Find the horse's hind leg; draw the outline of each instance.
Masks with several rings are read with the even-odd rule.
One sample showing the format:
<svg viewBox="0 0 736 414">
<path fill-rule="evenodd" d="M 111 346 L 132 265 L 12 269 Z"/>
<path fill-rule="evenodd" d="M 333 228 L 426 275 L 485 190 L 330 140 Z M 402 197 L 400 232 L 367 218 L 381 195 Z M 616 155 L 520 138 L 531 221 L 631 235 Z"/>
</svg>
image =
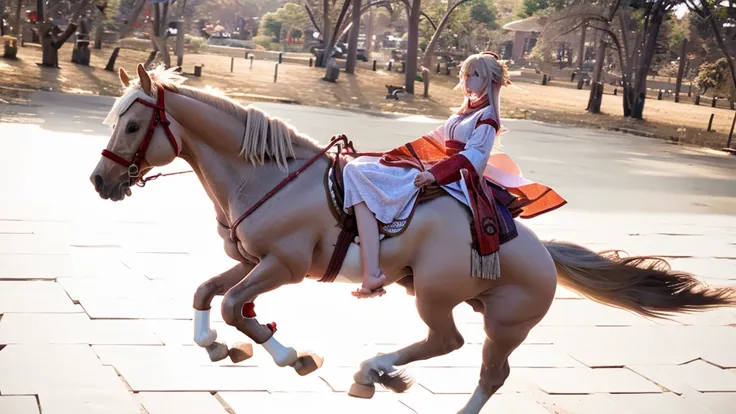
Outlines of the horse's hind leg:
<svg viewBox="0 0 736 414">
<path fill-rule="evenodd" d="M 215 296 L 223 295 L 246 276 L 254 267 L 240 262 L 227 271 L 209 279 L 198 287 L 193 297 L 193 306 L 195 311 L 194 320 L 194 343 L 206 349 L 212 361 L 218 361 L 230 356 L 233 362 L 239 362 L 252 357 L 252 348 L 251 344 L 238 343 L 234 344 L 232 349 L 228 349 L 227 345 L 221 342 L 216 342 L 217 334 L 215 330 L 210 329 L 210 314 L 211 302 Z"/>
<path fill-rule="evenodd" d="M 401 366 L 415 361 L 424 360 L 447 354 L 463 346 L 464 340 L 457 328 L 451 311 L 457 304 L 444 301 L 417 297 L 417 307 L 419 315 L 429 328 L 429 334 L 425 340 L 418 342 L 392 353 L 379 355 L 363 362 L 358 372 L 354 376 L 354 383 L 349 392 L 351 396 L 363 398 L 371 398 L 375 390 L 375 382 L 380 383 L 395 392 L 403 392 L 413 385 L 414 380 L 402 371 L 397 370 L 394 366 Z"/>
</svg>

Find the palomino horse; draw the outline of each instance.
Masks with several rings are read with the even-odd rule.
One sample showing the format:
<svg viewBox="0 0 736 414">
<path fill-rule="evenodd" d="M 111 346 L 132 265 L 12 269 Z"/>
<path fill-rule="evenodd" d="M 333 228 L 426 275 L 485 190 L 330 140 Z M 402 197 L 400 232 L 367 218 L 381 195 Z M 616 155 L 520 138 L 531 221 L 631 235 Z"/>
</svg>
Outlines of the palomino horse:
<svg viewBox="0 0 736 414">
<path fill-rule="evenodd" d="M 338 238 L 342 236 L 324 188 L 326 172 L 332 163 L 327 151 L 279 120 L 267 117 L 261 111 L 199 89 L 181 86 L 182 78 L 170 71 L 156 70 L 148 73 L 138 65 L 138 80 L 132 81 L 122 68 L 119 77 L 127 89 L 114 105 L 106 122 L 113 125 L 112 137 L 90 178 L 101 198 L 122 201 L 146 172 L 180 157 L 189 163 L 215 206 L 219 229 L 228 255 L 239 262 L 235 267 L 203 283 L 194 294 L 195 342 L 206 349 L 213 361 L 228 356 L 228 347 L 216 341 L 216 332 L 209 329 L 209 309 L 214 295 L 224 295 L 221 311 L 224 321 L 264 347 L 280 367 L 292 366 L 302 376 L 320 367 L 320 357 L 300 354 L 275 340 L 275 325 L 258 323 L 253 302 L 260 295 L 288 284 L 300 283 L 306 278 L 317 279 L 335 266 L 332 259 Z M 418 313 L 429 329 L 427 338 L 397 351 L 365 360 L 356 374 L 350 395 L 370 398 L 377 382 L 396 392 L 405 391 L 414 381 L 395 367 L 443 355 L 459 349 L 465 342 L 455 326 L 452 310 L 465 301 L 484 316 L 485 337 L 479 384 L 461 413 L 478 413 L 510 375 L 509 356 L 525 339 L 530 330 L 544 317 L 552 303 L 558 281 L 593 300 L 652 317 L 736 304 L 736 292 L 729 288 L 705 288 L 691 275 L 671 271 L 664 260 L 651 257 L 620 258 L 617 254 L 599 254 L 570 243 L 541 242 L 532 231 L 517 221 L 518 236 L 500 246 L 501 276 L 498 280 L 471 278 L 471 216 L 464 205 L 447 196 L 424 202 L 416 211 L 410 226 L 401 235 L 381 241 L 380 261 L 390 283 L 398 282 L 415 296 Z M 350 244 L 345 259 L 333 272 L 349 283 L 361 282 L 361 265 L 357 245 Z M 250 357 L 236 354 L 231 347 L 231 359 Z"/>
</svg>

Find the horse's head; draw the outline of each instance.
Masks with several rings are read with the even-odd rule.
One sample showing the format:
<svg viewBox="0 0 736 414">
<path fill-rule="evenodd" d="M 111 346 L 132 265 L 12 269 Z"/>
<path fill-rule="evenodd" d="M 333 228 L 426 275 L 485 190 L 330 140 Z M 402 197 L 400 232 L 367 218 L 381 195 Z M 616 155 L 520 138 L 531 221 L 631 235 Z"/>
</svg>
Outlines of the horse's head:
<svg viewBox="0 0 736 414">
<path fill-rule="evenodd" d="M 127 91 L 117 99 L 104 123 L 112 126 L 112 134 L 99 162 L 89 178 L 102 199 L 119 201 L 131 195 L 131 186 L 140 182 L 142 176 L 156 166 L 162 166 L 173 162 L 181 150 L 181 126 L 166 114 L 164 102 L 164 89 L 160 85 L 156 85 L 140 63 L 137 68 L 138 80 L 131 81 L 125 70 L 121 68 L 119 72 L 120 79 Z"/>
</svg>

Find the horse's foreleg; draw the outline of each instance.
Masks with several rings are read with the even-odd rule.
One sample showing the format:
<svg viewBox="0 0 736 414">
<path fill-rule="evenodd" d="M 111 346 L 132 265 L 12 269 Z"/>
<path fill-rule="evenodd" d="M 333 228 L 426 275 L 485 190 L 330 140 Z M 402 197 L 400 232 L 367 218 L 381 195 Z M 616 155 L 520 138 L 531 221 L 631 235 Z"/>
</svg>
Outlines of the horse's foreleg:
<svg viewBox="0 0 736 414">
<path fill-rule="evenodd" d="M 222 314 L 224 321 L 246 335 L 256 343 L 262 345 L 270 354 L 279 367 L 293 366 L 300 375 L 305 375 L 321 367 L 322 359 L 314 355 L 299 356 L 294 348 L 282 345 L 274 336 L 276 329 L 276 323 L 271 323 L 266 325 L 260 324 L 256 317 L 254 301 L 259 295 L 276 289 L 284 285 L 302 282 L 306 274 L 295 274 L 275 256 L 269 255 L 253 268 L 246 278 L 235 285 L 226 293 L 222 303 Z"/>
<path fill-rule="evenodd" d="M 235 344 L 233 349 L 229 351 L 227 345 L 220 342 L 216 342 L 217 336 L 216 330 L 210 329 L 210 309 L 213 298 L 218 295 L 222 295 L 239 282 L 252 270 L 253 266 L 242 263 L 239 263 L 227 271 L 206 281 L 199 286 L 194 295 L 193 301 L 194 315 L 194 343 L 206 349 L 212 361 L 219 361 L 230 355 L 234 362 L 239 362 L 252 356 L 252 349 L 248 349 L 249 344 Z"/>
<path fill-rule="evenodd" d="M 371 398 L 375 390 L 374 383 L 378 382 L 395 392 L 404 392 L 413 385 L 414 380 L 402 370 L 398 370 L 394 367 L 405 365 L 415 361 L 424 360 L 447 354 L 462 347 L 465 341 L 457 328 L 451 311 L 455 305 L 444 305 L 436 301 L 417 299 L 417 308 L 420 316 L 429 328 L 429 333 L 426 339 L 408 346 L 392 353 L 379 355 L 363 362 L 358 372 L 354 376 L 354 383 L 350 390 L 349 395 L 362 398 Z"/>
</svg>

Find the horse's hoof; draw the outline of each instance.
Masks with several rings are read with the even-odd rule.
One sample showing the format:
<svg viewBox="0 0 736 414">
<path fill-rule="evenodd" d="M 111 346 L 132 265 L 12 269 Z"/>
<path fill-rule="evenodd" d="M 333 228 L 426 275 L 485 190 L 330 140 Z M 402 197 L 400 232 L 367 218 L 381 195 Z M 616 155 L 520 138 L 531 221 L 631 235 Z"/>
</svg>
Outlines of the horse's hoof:
<svg viewBox="0 0 736 414">
<path fill-rule="evenodd" d="M 353 383 L 348 391 L 348 395 L 353 397 L 366 399 L 370 399 L 374 396 L 375 392 L 375 385 L 371 384 L 369 385 L 365 385 L 357 383 Z"/>
<path fill-rule="evenodd" d="M 214 362 L 220 361 L 228 357 L 228 348 L 226 344 L 216 342 L 205 348 L 208 353 L 210 360 Z"/>
<path fill-rule="evenodd" d="M 253 355 L 253 348 L 252 344 L 248 343 L 239 342 L 234 344 L 228 353 L 230 358 L 232 362 L 236 364 L 251 358 Z"/>
<path fill-rule="evenodd" d="M 379 376 L 378 382 L 391 391 L 398 393 L 402 393 L 406 391 L 414 385 L 415 381 L 411 375 L 407 374 L 405 370 L 401 369 L 390 373 L 385 373 Z"/>
<path fill-rule="evenodd" d="M 324 360 L 325 359 L 315 354 L 311 353 L 300 356 L 295 362 L 293 366 L 295 370 L 300 376 L 304 376 L 309 374 L 319 369 L 323 364 Z"/>
</svg>

